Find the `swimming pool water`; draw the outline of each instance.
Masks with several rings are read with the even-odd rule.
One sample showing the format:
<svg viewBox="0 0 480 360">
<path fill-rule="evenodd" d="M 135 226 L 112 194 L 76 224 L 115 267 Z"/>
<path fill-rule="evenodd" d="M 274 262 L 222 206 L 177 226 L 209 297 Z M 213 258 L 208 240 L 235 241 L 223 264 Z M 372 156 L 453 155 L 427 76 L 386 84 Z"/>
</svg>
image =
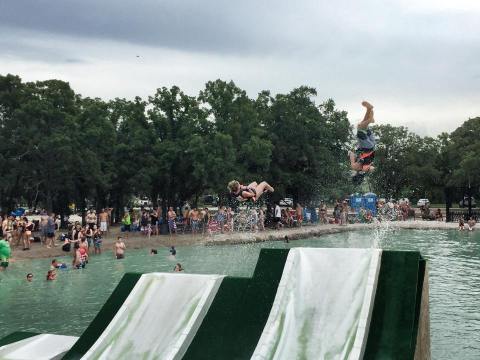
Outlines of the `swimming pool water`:
<svg viewBox="0 0 480 360">
<path fill-rule="evenodd" d="M 128 250 L 124 260 L 114 260 L 111 251 L 98 256 L 92 256 L 87 268 L 82 270 L 59 270 L 56 281 L 46 282 L 45 277 L 50 265 L 50 259 L 13 262 L 8 270 L 0 274 L 0 338 L 14 331 L 28 331 L 79 336 L 95 316 L 125 272 L 170 272 L 179 261 L 188 273 L 213 273 L 237 276 L 251 276 L 261 248 L 318 247 L 377 247 L 396 250 L 419 250 L 424 257 L 429 260 L 432 359 L 480 359 L 480 232 L 461 232 L 450 230 L 396 230 L 394 226 L 382 226 L 373 231 L 349 232 L 290 242 L 270 242 L 229 246 L 194 246 L 177 248 L 176 259 L 170 259 L 167 247 L 160 249 L 158 255 L 150 255 L 148 250 Z M 28 272 L 34 273 L 34 281 L 29 284 L 24 278 Z M 70 265 L 71 259 L 66 257 L 58 259 Z"/>
</svg>

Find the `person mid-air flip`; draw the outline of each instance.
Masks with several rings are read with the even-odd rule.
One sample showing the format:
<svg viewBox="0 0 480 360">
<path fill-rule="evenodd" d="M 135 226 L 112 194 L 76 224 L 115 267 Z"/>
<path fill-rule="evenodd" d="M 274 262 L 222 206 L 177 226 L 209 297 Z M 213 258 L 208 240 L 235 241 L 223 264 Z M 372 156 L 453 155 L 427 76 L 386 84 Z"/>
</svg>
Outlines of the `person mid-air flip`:
<svg viewBox="0 0 480 360">
<path fill-rule="evenodd" d="M 274 188 L 264 181 L 259 184 L 253 182 L 246 186 L 240 184 L 237 180 L 233 180 L 228 183 L 228 188 L 231 195 L 241 202 L 249 200 L 255 201 L 259 199 L 261 195 L 265 192 L 274 192 Z"/>
<path fill-rule="evenodd" d="M 375 154 L 375 146 L 376 144 L 374 135 L 369 126 L 370 123 L 374 123 L 374 116 L 373 107 L 368 101 L 363 101 L 362 106 L 366 107 L 366 112 L 364 118 L 357 126 L 357 139 L 358 143 L 355 152 L 349 152 L 350 161 L 352 170 L 355 172 L 352 178 L 353 183 L 357 185 L 361 184 L 366 174 L 373 171 L 375 169 L 372 165 Z"/>
</svg>

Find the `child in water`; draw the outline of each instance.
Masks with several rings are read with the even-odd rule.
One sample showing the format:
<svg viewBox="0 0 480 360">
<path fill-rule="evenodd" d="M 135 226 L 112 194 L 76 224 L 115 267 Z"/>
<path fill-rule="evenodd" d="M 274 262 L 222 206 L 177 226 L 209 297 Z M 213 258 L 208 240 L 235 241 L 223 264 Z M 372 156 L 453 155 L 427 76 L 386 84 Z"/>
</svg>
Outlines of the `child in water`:
<svg viewBox="0 0 480 360">
<path fill-rule="evenodd" d="M 54 270 L 49 270 L 47 274 L 46 279 L 48 281 L 56 280 L 56 271 Z"/>
<path fill-rule="evenodd" d="M 180 263 L 177 263 L 174 269 L 174 272 L 180 272 L 184 271 L 184 269 Z"/>
</svg>

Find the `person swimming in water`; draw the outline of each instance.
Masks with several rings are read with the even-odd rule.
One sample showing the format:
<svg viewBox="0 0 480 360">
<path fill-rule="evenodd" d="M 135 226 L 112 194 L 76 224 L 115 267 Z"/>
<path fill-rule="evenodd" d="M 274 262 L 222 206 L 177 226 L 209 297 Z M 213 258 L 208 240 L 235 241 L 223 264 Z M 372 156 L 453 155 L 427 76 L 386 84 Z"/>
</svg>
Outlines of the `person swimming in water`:
<svg viewBox="0 0 480 360">
<path fill-rule="evenodd" d="M 361 184 L 366 174 L 371 172 L 375 169 L 372 165 L 374 159 L 376 142 L 374 135 L 369 126 L 369 124 L 374 123 L 374 116 L 373 107 L 368 101 L 363 101 L 362 106 L 366 107 L 366 112 L 362 121 L 357 126 L 357 147 L 355 152 L 349 152 L 351 168 L 354 172 L 352 178 L 352 182 L 356 185 Z"/>
<path fill-rule="evenodd" d="M 48 272 L 46 276 L 46 280 L 49 281 L 56 280 L 56 277 L 57 275 L 55 270 L 48 270 Z"/>
<path fill-rule="evenodd" d="M 184 269 L 180 263 L 177 263 L 175 267 L 174 268 L 174 272 L 180 272 L 184 271 Z"/>
<path fill-rule="evenodd" d="M 259 184 L 253 182 L 246 186 L 241 184 L 237 180 L 233 180 L 228 183 L 228 189 L 230 192 L 231 196 L 242 202 L 249 200 L 256 201 L 260 198 L 263 193 L 268 192 L 274 192 L 274 188 L 264 181 Z"/>
<path fill-rule="evenodd" d="M 50 270 L 61 269 L 66 269 L 67 267 L 68 266 L 64 263 L 60 263 L 55 259 L 54 258 L 51 262 Z"/>
</svg>

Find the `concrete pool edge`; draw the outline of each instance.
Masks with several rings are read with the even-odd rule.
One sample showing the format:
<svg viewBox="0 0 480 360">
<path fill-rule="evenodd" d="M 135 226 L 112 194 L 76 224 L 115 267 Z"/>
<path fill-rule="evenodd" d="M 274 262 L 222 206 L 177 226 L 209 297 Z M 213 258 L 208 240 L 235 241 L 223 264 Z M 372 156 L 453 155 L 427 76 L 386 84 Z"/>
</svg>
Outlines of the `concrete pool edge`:
<svg viewBox="0 0 480 360">
<path fill-rule="evenodd" d="M 395 230 L 398 229 L 421 230 L 453 230 L 458 229 L 458 224 L 454 223 L 437 222 L 429 221 L 401 221 L 397 222 L 376 222 L 368 224 L 351 224 L 343 226 L 337 224 L 317 225 L 309 225 L 299 228 L 293 228 L 278 230 L 269 230 L 264 232 L 248 233 L 238 233 L 217 235 L 205 241 L 204 245 L 231 245 L 272 241 L 286 241 L 297 240 L 339 233 L 379 228 L 383 228 Z"/>
</svg>

